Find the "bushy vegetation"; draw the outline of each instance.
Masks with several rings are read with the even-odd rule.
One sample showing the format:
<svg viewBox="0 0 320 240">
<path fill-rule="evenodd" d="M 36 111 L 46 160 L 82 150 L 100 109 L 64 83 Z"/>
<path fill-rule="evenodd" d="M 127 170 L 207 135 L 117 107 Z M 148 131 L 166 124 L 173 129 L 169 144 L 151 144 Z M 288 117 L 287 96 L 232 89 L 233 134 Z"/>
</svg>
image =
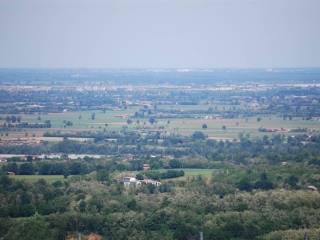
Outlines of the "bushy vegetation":
<svg viewBox="0 0 320 240">
<path fill-rule="evenodd" d="M 193 150 L 193 155 L 168 160 L 160 158 L 148 158 L 141 155 L 141 159 L 134 159 L 127 162 L 118 157 L 111 159 L 48 160 L 30 159 L 26 162 L 14 159 L 3 166 L 0 181 L 0 193 L 1 205 L 0 214 L 1 236 L 5 239 L 16 239 L 21 237 L 21 231 L 25 231 L 24 239 L 40 239 L 43 235 L 50 239 L 64 239 L 68 234 L 80 232 L 83 234 L 96 233 L 107 239 L 197 239 L 201 230 L 205 239 L 299 239 L 306 236 L 312 240 L 318 233 L 320 210 L 320 194 L 309 186 L 319 187 L 319 136 L 301 136 L 297 138 L 274 136 L 273 138 L 251 139 L 242 136 L 240 142 L 220 142 L 204 139 L 193 142 L 194 148 L 186 137 L 183 142 Z M 123 171 L 139 171 L 137 178 L 143 178 L 164 180 L 159 188 L 149 184 L 139 187 L 127 189 L 120 184 L 117 177 Z M 48 182 L 43 179 L 36 181 L 23 181 L 12 179 L 5 175 L 8 170 L 19 174 L 54 174 L 73 175 L 62 180 Z M 181 169 L 187 167 L 214 168 L 211 176 L 196 175 L 177 178 L 186 174 Z M 145 161 L 160 170 L 140 171 Z"/>
<path fill-rule="evenodd" d="M 17 87 L 7 89 L 5 85 L 0 92 L 0 211 L 0 240 L 23 239 L 54 239 L 65 240 L 69 236 L 97 234 L 108 240 L 198 240 L 202 231 L 204 239 L 227 240 L 277 240 L 320 239 L 320 137 L 319 132 L 320 90 L 313 80 L 320 72 L 316 70 L 308 70 L 309 74 L 282 70 L 278 73 L 230 71 L 222 73 L 218 70 L 211 73 L 193 71 L 183 74 L 168 70 L 163 73 L 136 71 L 129 73 L 108 71 L 86 72 L 76 81 L 64 81 L 68 72 L 62 73 L 58 70 L 51 72 L 52 78 L 48 79 L 45 74 L 38 71 L 35 78 L 33 70 L 25 70 L 23 79 L 33 81 L 35 88 L 29 92 L 31 85 L 25 86 L 15 78 L 21 73 L 12 74 L 11 70 L 1 70 L 0 75 L 16 81 Z M 266 79 L 249 84 L 212 85 L 212 77 L 228 79 L 235 73 L 246 80 L 248 75 L 262 74 Z M 298 85 L 274 80 L 275 75 L 284 81 L 300 75 L 295 82 L 304 84 Z M 124 177 L 135 177 L 139 180 L 125 186 L 123 181 Z M 171 77 L 175 78 L 176 85 L 166 84 Z M 132 80 L 138 80 L 135 84 L 119 86 Z M 141 78 L 149 79 L 154 85 L 147 85 Z M 88 76 L 93 77 L 91 90 Z M 4 154 L 12 154 L 17 156 L 8 157 Z M 312 85 L 304 83 L 311 80 Z"/>
<path fill-rule="evenodd" d="M 303 237 L 306 231 L 310 237 L 315 235 L 320 219 L 320 194 L 314 191 L 287 189 L 278 189 L 265 191 L 261 188 L 250 192 L 240 192 L 229 182 L 227 177 L 223 178 L 219 175 L 220 181 L 213 177 L 208 179 L 196 177 L 180 182 L 166 182 L 159 188 L 140 188 L 127 190 L 109 178 L 102 178 L 103 173 L 88 176 L 83 179 L 70 179 L 63 181 L 58 181 L 50 184 L 43 180 L 33 183 L 14 181 L 2 174 L 0 181 L 0 187 L 2 203 L 1 208 L 1 235 L 6 239 L 16 239 L 24 231 L 27 240 L 32 236 L 37 239 L 47 234 L 48 238 L 63 239 L 71 232 L 89 233 L 93 232 L 98 233 L 108 239 L 183 239 L 196 238 L 200 230 L 204 232 L 205 239 L 253 239 L 262 237 L 266 239 L 287 239 L 282 237 L 293 235 L 293 228 Z M 302 226 L 306 230 L 299 230 Z"/>
<path fill-rule="evenodd" d="M 184 176 L 184 171 L 182 170 L 168 170 L 163 172 L 155 171 L 148 171 L 143 174 L 144 175 L 148 178 L 159 180 L 162 179 L 166 179 L 175 178 L 179 177 Z"/>
</svg>

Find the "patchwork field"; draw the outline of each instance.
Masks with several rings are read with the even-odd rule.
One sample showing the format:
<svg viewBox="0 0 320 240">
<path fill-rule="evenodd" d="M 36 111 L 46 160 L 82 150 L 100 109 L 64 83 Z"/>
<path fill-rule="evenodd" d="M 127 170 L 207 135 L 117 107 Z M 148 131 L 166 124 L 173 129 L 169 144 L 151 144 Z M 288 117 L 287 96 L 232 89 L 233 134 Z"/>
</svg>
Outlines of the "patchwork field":
<svg viewBox="0 0 320 240">
<path fill-rule="evenodd" d="M 43 128 L 13 129 L 1 132 L 1 140 L 13 138 L 24 138 L 41 137 L 37 140 L 56 141 L 62 140 L 55 138 L 41 138 L 44 132 L 49 131 L 67 130 L 70 131 L 81 131 L 96 130 L 100 131 L 107 130 L 119 130 L 124 127 L 131 129 L 160 129 L 163 131 L 185 135 L 190 135 L 196 131 L 202 131 L 213 139 L 237 139 L 240 133 L 248 133 L 253 137 L 257 136 L 270 135 L 275 133 L 259 132 L 259 128 L 281 128 L 286 129 L 280 133 L 293 135 L 300 134 L 287 131 L 296 128 L 306 128 L 312 131 L 320 131 L 320 122 L 315 120 L 304 120 L 301 118 L 295 118 L 288 120 L 275 116 L 263 116 L 259 122 L 256 117 L 235 119 L 213 118 L 209 117 L 193 118 L 158 118 L 156 123 L 150 124 L 147 118 L 133 119 L 132 123 L 128 124 L 127 119 L 137 110 L 137 106 L 122 110 L 92 111 L 69 112 L 42 114 L 21 114 L 22 122 L 39 123 L 50 120 L 53 128 L 47 129 Z M 188 110 L 197 108 L 195 106 L 181 106 Z M 72 124 L 68 125 L 64 124 L 69 120 Z M 203 124 L 207 125 L 206 129 L 201 128 Z M 172 105 L 163 107 L 172 109 Z M 3 119 L 7 116 L 3 114 L 0 116 Z M 204 106 L 198 105 L 199 109 L 204 108 Z M 175 109 L 179 109 L 180 106 L 175 106 Z M 4 123 L 4 119 L 0 122 Z"/>
</svg>

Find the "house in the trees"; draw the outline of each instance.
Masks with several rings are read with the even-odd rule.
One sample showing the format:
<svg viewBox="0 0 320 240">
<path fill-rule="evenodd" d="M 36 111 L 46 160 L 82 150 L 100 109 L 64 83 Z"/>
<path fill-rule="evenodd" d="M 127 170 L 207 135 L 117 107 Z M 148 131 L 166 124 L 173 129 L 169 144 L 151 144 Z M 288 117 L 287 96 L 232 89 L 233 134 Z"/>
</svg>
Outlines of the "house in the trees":
<svg viewBox="0 0 320 240">
<path fill-rule="evenodd" d="M 150 170 L 150 165 L 148 164 L 143 164 L 143 169 L 144 171 L 149 170 Z"/>
<path fill-rule="evenodd" d="M 318 188 L 312 185 L 311 185 L 306 188 L 309 190 L 314 191 L 318 191 Z"/>
<path fill-rule="evenodd" d="M 159 186 L 161 185 L 161 182 L 154 180 L 150 179 L 147 179 L 139 181 L 142 183 L 140 184 L 151 184 L 158 187 Z"/>
<path fill-rule="evenodd" d="M 125 177 L 122 179 L 122 183 L 123 183 L 125 187 L 136 186 L 142 185 L 141 184 L 141 182 L 135 178 L 133 177 Z"/>
<path fill-rule="evenodd" d="M 121 181 L 125 187 L 129 187 L 132 186 L 134 187 L 149 184 L 151 184 L 155 186 L 160 186 L 162 182 L 150 179 L 138 180 L 134 177 L 123 177 Z"/>
</svg>

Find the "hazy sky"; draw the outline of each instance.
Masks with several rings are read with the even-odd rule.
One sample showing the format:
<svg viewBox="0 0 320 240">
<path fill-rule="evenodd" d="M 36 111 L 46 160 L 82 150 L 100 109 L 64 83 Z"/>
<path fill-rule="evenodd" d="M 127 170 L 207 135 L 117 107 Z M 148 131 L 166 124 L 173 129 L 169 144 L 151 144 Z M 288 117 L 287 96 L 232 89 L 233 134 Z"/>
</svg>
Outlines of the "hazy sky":
<svg viewBox="0 0 320 240">
<path fill-rule="evenodd" d="M 104 68 L 139 67 L 268 67 L 320 67 L 320 0 L 0 0 L 0 67 L 100 67 Z"/>
</svg>

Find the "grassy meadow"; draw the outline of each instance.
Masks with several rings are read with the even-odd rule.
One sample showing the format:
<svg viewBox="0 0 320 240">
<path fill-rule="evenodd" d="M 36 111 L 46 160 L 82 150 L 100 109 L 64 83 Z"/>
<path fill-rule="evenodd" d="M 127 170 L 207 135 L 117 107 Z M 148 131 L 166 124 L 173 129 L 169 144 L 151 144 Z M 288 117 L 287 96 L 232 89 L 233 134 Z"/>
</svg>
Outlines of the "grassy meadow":
<svg viewBox="0 0 320 240">
<path fill-rule="evenodd" d="M 320 130 L 320 121 L 304 120 L 300 118 L 294 118 L 291 120 L 284 120 L 280 117 L 276 116 L 269 116 L 261 117 L 261 121 L 257 121 L 257 117 L 230 119 L 226 119 L 218 118 L 214 119 L 196 118 L 158 118 L 156 123 L 152 125 L 148 122 L 148 118 L 135 119 L 131 125 L 127 123 L 128 117 L 132 116 L 134 112 L 138 110 L 138 107 L 130 107 L 127 109 L 120 110 L 94 111 L 65 112 L 60 113 L 36 114 L 21 114 L 22 122 L 37 123 L 43 122 L 47 120 L 51 121 L 52 125 L 52 129 L 20 129 L 10 132 L 11 136 L 15 134 L 22 138 L 27 131 L 29 137 L 33 134 L 40 137 L 45 131 L 52 130 L 84 131 L 93 130 L 104 131 L 104 129 L 109 130 L 119 130 L 125 126 L 131 129 L 140 129 L 144 128 L 153 129 L 162 129 L 167 132 L 185 135 L 190 135 L 196 131 L 204 131 L 211 139 L 237 139 L 240 133 L 249 133 L 252 137 L 274 134 L 257 131 L 260 127 L 265 128 L 283 128 L 287 129 L 298 128 L 304 128 Z M 207 105 L 184 106 L 170 105 L 163 105 L 162 108 L 181 110 L 185 110 L 208 109 Z M 64 121 L 71 121 L 73 126 L 65 126 Z M 285 134 L 295 135 L 300 133 L 282 132 Z M 202 124 L 207 124 L 207 129 L 202 129 Z M 5 118 L 6 115 L 2 114 L 0 117 Z M 95 118 L 91 119 L 94 112 Z M 5 138 L 4 134 L 2 134 L 1 138 Z M 226 128 L 222 129 L 224 125 Z M 139 119 L 139 125 L 137 122 Z"/>
<path fill-rule="evenodd" d="M 201 176 L 205 178 L 212 176 L 212 174 L 216 171 L 218 170 L 214 169 L 193 169 L 183 168 L 181 169 L 175 169 L 178 170 L 183 170 L 185 174 L 184 176 L 172 179 L 167 179 L 170 180 L 185 180 L 191 177 Z"/>
<path fill-rule="evenodd" d="M 10 179 L 11 178 L 15 180 L 22 180 L 31 182 L 35 182 L 41 179 L 43 179 L 49 182 L 54 182 L 59 180 L 63 180 L 64 178 L 64 176 L 62 175 L 10 175 Z"/>
</svg>

